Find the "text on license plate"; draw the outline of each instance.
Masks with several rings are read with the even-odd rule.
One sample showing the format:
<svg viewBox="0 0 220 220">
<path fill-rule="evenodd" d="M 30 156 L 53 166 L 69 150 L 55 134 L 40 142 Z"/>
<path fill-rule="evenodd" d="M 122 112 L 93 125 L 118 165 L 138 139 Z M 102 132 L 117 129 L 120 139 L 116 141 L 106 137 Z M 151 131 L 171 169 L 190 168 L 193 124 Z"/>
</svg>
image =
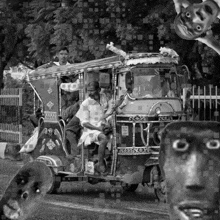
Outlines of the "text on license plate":
<svg viewBox="0 0 220 220">
<path fill-rule="evenodd" d="M 128 126 L 121 126 L 121 135 L 124 136 L 129 136 L 129 130 Z"/>
</svg>

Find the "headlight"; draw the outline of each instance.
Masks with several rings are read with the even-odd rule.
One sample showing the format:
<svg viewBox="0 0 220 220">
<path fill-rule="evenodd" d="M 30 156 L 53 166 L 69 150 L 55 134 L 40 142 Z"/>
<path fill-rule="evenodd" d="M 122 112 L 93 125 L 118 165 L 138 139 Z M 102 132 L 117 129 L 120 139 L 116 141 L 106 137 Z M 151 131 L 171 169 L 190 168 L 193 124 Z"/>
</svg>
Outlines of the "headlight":
<svg viewBox="0 0 220 220">
<path fill-rule="evenodd" d="M 158 116 L 161 112 L 161 110 L 158 106 L 155 110 L 155 112 Z"/>
</svg>

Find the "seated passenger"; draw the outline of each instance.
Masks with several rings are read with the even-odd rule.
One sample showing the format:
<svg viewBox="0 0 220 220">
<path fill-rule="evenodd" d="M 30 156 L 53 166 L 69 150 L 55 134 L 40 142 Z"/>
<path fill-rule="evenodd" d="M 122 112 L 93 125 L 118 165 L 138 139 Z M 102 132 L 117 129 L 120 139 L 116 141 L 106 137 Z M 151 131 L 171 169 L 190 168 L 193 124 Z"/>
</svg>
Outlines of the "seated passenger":
<svg viewBox="0 0 220 220">
<path fill-rule="evenodd" d="M 162 88 L 159 86 L 157 86 L 157 87 L 153 89 L 153 97 L 162 97 Z"/>
<path fill-rule="evenodd" d="M 108 141 L 107 137 L 106 136 L 103 132 L 103 127 L 102 124 L 106 122 L 103 119 L 107 110 L 108 106 L 108 101 L 105 95 L 101 93 L 100 95 L 100 89 L 98 81 L 94 81 L 89 83 L 87 88 L 88 96 L 82 103 L 79 110 L 76 115 L 80 120 L 81 124 L 83 127 L 83 132 L 78 145 L 84 144 L 86 146 L 90 145 L 91 143 L 95 143 L 99 145 L 98 154 L 99 160 L 98 164 L 96 164 L 95 170 L 101 174 L 104 174 L 106 170 L 104 161 L 105 151 Z"/>
<path fill-rule="evenodd" d="M 167 97 L 171 97 L 169 98 L 174 97 L 175 97 L 175 94 L 173 90 L 169 90 L 167 94 Z"/>
</svg>

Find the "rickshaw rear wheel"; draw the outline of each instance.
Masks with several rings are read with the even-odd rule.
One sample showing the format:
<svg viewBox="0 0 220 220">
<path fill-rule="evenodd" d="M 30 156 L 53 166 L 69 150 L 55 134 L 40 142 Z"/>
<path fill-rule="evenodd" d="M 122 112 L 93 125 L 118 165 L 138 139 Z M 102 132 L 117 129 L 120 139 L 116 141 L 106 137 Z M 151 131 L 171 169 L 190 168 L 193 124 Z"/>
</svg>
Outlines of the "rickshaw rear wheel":
<svg viewBox="0 0 220 220">
<path fill-rule="evenodd" d="M 51 174 L 53 177 L 53 182 L 51 186 L 47 192 L 47 194 L 53 194 L 57 193 L 58 189 L 60 188 L 61 182 L 62 181 L 57 180 L 56 175 L 53 169 L 51 168 L 50 167 L 51 173 Z"/>
<path fill-rule="evenodd" d="M 129 192 L 133 192 L 138 188 L 139 184 L 126 184 L 124 185 L 123 183 L 122 187 L 124 191 Z"/>
<path fill-rule="evenodd" d="M 166 203 L 166 188 L 165 181 L 161 181 L 160 183 L 160 187 L 154 188 L 154 192 L 157 198 L 160 202 L 162 202 Z"/>
</svg>

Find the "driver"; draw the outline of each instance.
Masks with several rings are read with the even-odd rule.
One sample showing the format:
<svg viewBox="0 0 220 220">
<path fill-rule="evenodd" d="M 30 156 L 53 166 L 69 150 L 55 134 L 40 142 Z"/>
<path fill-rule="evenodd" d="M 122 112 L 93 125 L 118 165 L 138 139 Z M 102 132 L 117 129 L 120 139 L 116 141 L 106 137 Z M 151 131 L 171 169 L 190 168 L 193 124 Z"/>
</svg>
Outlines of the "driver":
<svg viewBox="0 0 220 220">
<path fill-rule="evenodd" d="M 83 128 L 83 132 L 79 141 L 78 146 L 82 144 L 86 146 L 92 144 L 90 143 L 95 143 L 99 145 L 98 153 L 99 161 L 95 166 L 95 170 L 102 175 L 106 173 L 106 169 L 104 161 L 105 151 L 108 142 L 108 138 L 107 137 L 103 132 L 103 128 L 102 124 L 103 122 L 103 118 L 105 118 L 105 114 L 108 108 L 108 101 L 106 97 L 102 92 L 100 95 L 101 88 L 100 90 L 99 84 L 97 81 L 93 81 L 88 84 L 87 89 L 88 95 L 89 97 L 84 100 L 81 105 L 79 110 L 76 115 L 76 117 L 80 119 L 81 124 Z"/>
</svg>

